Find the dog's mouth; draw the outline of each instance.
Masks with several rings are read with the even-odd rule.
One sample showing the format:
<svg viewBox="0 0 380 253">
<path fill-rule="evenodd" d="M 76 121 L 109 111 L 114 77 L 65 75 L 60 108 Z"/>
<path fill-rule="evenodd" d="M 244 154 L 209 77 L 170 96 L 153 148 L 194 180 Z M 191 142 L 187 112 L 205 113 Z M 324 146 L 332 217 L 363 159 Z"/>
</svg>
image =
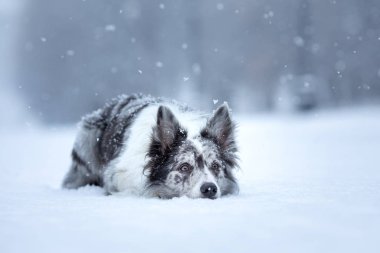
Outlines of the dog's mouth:
<svg viewBox="0 0 380 253">
<path fill-rule="evenodd" d="M 203 196 L 201 198 L 203 199 L 207 199 L 214 200 L 218 198 L 217 196 L 211 197 L 207 197 Z"/>
</svg>

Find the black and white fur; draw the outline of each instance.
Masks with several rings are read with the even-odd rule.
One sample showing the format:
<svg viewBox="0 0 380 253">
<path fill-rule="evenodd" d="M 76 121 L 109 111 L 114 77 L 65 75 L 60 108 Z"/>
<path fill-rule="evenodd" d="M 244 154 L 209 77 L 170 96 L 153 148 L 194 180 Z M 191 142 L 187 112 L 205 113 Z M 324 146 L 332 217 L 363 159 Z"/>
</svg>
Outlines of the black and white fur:
<svg viewBox="0 0 380 253">
<path fill-rule="evenodd" d="M 122 96 L 114 100 L 109 104 L 82 119 L 77 137 L 72 152 L 72 165 L 63 182 L 63 187 L 73 189 L 89 184 L 103 186 L 108 194 L 120 193 L 133 194 L 141 196 L 167 198 L 186 196 L 193 198 L 217 198 L 225 195 L 238 193 L 238 187 L 234 174 L 237 164 L 237 149 L 234 136 L 235 126 L 230 117 L 230 112 L 227 104 L 223 104 L 210 116 L 204 115 L 178 103 L 139 94 L 130 96 Z"/>
</svg>

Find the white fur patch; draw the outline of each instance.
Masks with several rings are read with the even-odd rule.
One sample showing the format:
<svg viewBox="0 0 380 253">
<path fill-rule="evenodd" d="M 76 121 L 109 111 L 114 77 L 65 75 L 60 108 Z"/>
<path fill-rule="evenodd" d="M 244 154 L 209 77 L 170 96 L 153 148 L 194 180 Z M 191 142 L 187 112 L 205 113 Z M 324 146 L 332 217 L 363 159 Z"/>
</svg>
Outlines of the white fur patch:
<svg viewBox="0 0 380 253">
<path fill-rule="evenodd" d="M 157 112 L 160 104 L 153 104 L 142 110 L 133 123 L 128 132 L 127 139 L 124 144 L 124 148 L 117 159 L 115 159 L 105 171 L 104 176 L 104 183 L 108 191 L 113 192 L 117 191 L 121 192 L 141 195 L 145 188 L 147 181 L 147 177 L 142 173 L 147 162 L 146 154 L 147 154 L 151 140 L 153 128 L 157 123 Z M 181 126 L 186 129 L 188 135 L 188 139 L 192 139 L 196 146 L 201 149 L 202 145 L 195 138 L 206 124 L 206 117 L 198 113 L 190 112 L 183 112 L 179 110 L 179 108 L 171 104 L 162 104 L 168 107 L 173 113 L 178 120 Z M 204 179 L 209 178 L 208 173 Z M 200 185 L 198 189 L 199 192 Z"/>
<path fill-rule="evenodd" d="M 191 140 L 193 145 L 197 150 L 200 154 L 203 154 L 203 146 L 199 139 L 197 138 L 195 138 Z"/>
</svg>

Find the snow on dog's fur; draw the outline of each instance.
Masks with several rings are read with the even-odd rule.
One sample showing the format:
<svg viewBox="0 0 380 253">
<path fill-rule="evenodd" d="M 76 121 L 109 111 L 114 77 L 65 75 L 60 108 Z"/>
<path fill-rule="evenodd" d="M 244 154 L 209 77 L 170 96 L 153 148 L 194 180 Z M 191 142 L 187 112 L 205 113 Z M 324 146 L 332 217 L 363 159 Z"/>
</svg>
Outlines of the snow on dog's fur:
<svg viewBox="0 0 380 253">
<path fill-rule="evenodd" d="M 234 137 L 235 125 L 231 119 L 227 104 L 220 105 L 211 116 L 205 115 L 172 101 L 142 95 L 120 96 L 103 108 L 83 118 L 72 152 L 72 165 L 63 182 L 64 188 L 77 188 L 88 184 L 101 185 L 110 194 L 118 193 L 133 194 L 150 197 L 168 198 L 186 196 L 193 198 L 217 198 L 224 195 L 238 193 L 238 187 L 234 174 L 237 164 L 237 149 Z"/>
</svg>

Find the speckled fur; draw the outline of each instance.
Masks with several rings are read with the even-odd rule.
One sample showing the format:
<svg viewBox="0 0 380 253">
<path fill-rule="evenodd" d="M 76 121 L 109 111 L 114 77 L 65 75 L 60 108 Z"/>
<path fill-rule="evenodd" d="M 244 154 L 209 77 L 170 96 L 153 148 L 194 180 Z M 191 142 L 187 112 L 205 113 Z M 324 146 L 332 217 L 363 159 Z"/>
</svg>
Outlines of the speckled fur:
<svg viewBox="0 0 380 253">
<path fill-rule="evenodd" d="M 234 136 L 235 125 L 231 119 L 229 109 L 226 104 L 222 105 L 210 116 L 204 115 L 176 102 L 139 95 L 119 97 L 103 108 L 83 118 L 72 153 L 72 165 L 63 182 L 64 188 L 77 188 L 88 184 L 103 185 L 108 194 L 132 194 L 149 197 L 168 198 L 186 196 L 193 198 L 203 197 L 200 188 L 203 183 L 214 183 L 217 188 L 217 193 L 211 198 L 217 198 L 225 195 L 238 193 L 238 187 L 234 174 L 237 164 L 237 149 Z"/>
</svg>

